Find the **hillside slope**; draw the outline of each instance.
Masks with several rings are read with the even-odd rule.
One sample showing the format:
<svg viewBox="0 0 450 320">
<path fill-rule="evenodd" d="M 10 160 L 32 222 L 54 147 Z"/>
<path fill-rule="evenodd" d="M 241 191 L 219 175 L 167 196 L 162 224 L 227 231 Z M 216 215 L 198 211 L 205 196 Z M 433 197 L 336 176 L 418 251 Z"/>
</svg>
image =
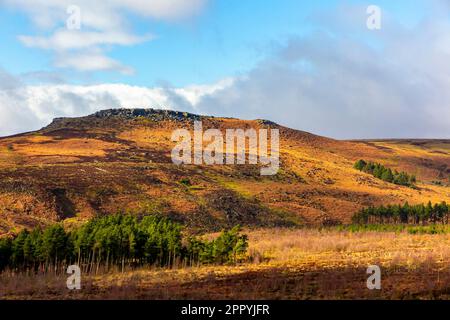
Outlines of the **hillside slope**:
<svg viewBox="0 0 450 320">
<path fill-rule="evenodd" d="M 112 213 L 125 210 L 134 213 L 158 213 L 170 216 L 196 230 L 215 230 L 238 223 L 251 226 L 269 226 L 319 225 L 349 221 L 354 212 L 364 206 L 405 202 L 416 203 L 445 201 L 450 202 L 449 176 L 450 172 L 450 140 L 339 141 L 279 126 L 269 121 L 206 117 L 186 113 L 148 109 L 118 109 L 102 111 L 86 117 L 56 119 L 48 126 L 38 131 L 0 139 L 0 234 L 15 233 L 23 227 L 31 227 L 61 220 L 67 224 L 78 223 L 93 216 Z M 261 177 L 257 167 L 252 165 L 220 166 L 177 166 L 172 163 L 170 153 L 175 144 L 171 139 L 172 130 L 180 128 L 192 129 L 194 120 L 202 120 L 204 129 L 257 128 L 277 127 L 280 131 L 281 169 L 275 177 Z M 417 190 L 386 183 L 352 168 L 357 159 L 374 160 L 390 167 L 416 174 L 419 181 Z M 434 185 L 431 181 L 440 181 L 442 186 Z"/>
</svg>

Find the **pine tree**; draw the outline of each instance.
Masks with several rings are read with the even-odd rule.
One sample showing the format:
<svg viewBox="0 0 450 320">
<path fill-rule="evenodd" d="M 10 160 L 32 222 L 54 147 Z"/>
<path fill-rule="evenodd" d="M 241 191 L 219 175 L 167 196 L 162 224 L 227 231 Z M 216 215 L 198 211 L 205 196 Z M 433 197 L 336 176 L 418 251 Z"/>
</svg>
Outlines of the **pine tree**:
<svg viewBox="0 0 450 320">
<path fill-rule="evenodd" d="M 359 160 L 355 163 L 354 168 L 361 171 L 366 167 L 367 163 L 363 160 Z"/>
<path fill-rule="evenodd" d="M 391 169 L 385 169 L 381 177 L 382 180 L 388 182 L 392 183 L 394 179 L 394 177 Z"/>
</svg>

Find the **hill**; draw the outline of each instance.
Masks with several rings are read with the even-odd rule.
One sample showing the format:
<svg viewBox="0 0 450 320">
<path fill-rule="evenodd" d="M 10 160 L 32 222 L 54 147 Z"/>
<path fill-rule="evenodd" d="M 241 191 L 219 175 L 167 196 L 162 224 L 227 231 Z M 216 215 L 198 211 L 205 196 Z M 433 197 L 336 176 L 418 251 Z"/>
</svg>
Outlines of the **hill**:
<svg viewBox="0 0 450 320">
<path fill-rule="evenodd" d="M 0 138 L 0 234 L 15 233 L 21 229 L 63 220 L 66 225 L 77 224 L 93 216 L 125 211 L 137 214 L 152 213 L 167 215 L 197 231 L 216 231 L 228 225 L 241 224 L 253 227 L 265 227 L 307 225 L 312 226 L 349 222 L 355 212 L 365 206 L 407 202 L 414 203 L 450 201 L 450 140 L 393 140 L 339 141 L 284 127 L 265 120 L 244 120 L 203 116 L 174 111 L 147 109 L 116 109 L 101 111 L 85 117 L 75 118 L 57 118 L 48 126 L 35 132 Z M 183 127 L 192 130 L 194 120 L 202 120 L 204 128 L 216 128 L 223 131 L 229 128 L 278 128 L 280 132 L 280 155 L 281 167 L 277 175 L 262 177 L 256 165 L 216 166 L 174 165 L 169 154 L 175 145 L 171 140 L 172 131 Z M 416 189 L 387 183 L 354 169 L 352 164 L 359 159 L 378 162 L 393 169 L 417 175 L 418 182 Z"/>
</svg>

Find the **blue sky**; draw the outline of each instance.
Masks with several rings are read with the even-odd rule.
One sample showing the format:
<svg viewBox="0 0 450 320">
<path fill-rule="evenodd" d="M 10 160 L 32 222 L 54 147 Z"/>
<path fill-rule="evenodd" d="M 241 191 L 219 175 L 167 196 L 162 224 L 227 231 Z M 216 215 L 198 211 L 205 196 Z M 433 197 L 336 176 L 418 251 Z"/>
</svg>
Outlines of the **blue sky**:
<svg viewBox="0 0 450 320">
<path fill-rule="evenodd" d="M 270 53 L 272 42 L 282 41 L 288 36 L 301 34 L 309 27 L 305 20 L 312 11 L 324 6 L 324 4 L 313 4 L 308 1 L 286 1 L 280 6 L 277 0 L 268 0 L 263 2 L 256 0 L 241 1 L 237 0 L 219 1 L 209 2 L 199 16 L 181 21 L 169 22 L 152 19 L 146 19 L 133 14 L 128 14 L 128 19 L 132 20 L 132 28 L 137 34 L 153 33 L 157 39 L 133 46 L 116 47 L 110 48 L 109 55 L 136 70 L 132 76 L 124 76 L 110 72 L 102 72 L 86 75 L 80 75 L 76 81 L 124 82 L 135 85 L 155 85 L 161 82 L 168 82 L 179 87 L 193 83 L 209 83 L 253 68 L 257 62 Z M 56 71 L 52 64 L 52 53 L 46 50 L 27 48 L 17 39 L 18 34 L 35 35 L 48 34 L 48 30 L 41 30 L 36 28 L 25 13 L 19 10 L 8 9 L 0 11 L 0 35 L 3 47 L 8 49 L 0 51 L 0 64 L 11 73 L 18 74 L 36 71 Z M 324 1 L 329 5 L 334 5 L 335 1 Z M 56 70 L 63 73 L 68 70 Z"/>
<path fill-rule="evenodd" d="M 272 53 L 274 46 L 284 42 L 291 37 L 303 35 L 319 25 L 310 21 L 310 16 L 335 10 L 342 1 L 254 0 L 215 0 L 206 4 L 199 15 L 179 21 L 165 21 L 141 17 L 136 14 L 126 14 L 131 29 L 138 34 L 153 33 L 156 39 L 132 46 L 113 46 L 108 49 L 108 55 L 135 70 L 131 76 L 115 72 L 92 72 L 78 74 L 64 68 L 55 68 L 52 64 L 52 51 L 25 47 L 18 38 L 19 35 L 49 35 L 52 31 L 38 28 L 34 25 L 26 12 L 8 7 L 0 12 L 0 36 L 4 50 L 0 51 L 0 65 L 9 72 L 16 75 L 37 71 L 58 72 L 69 82 L 82 83 L 114 82 L 127 83 L 132 85 L 151 86 L 166 83 L 176 86 L 184 86 L 195 83 L 209 83 L 250 70 L 260 61 Z M 424 5 L 411 5 L 409 1 L 378 1 L 377 4 L 381 6 L 388 12 L 398 17 L 400 22 L 408 25 L 415 24 L 422 15 Z M 354 4 L 368 5 L 374 2 L 354 1 L 347 1 Z M 367 17 L 361 11 L 361 23 Z"/>
<path fill-rule="evenodd" d="M 311 1 L 287 0 L 107 0 L 100 2 L 85 0 L 0 0 L 0 109 L 4 116 L 0 123 L 0 135 L 38 129 L 57 116 L 79 116 L 107 107 L 154 107 L 245 118 L 268 118 L 284 125 L 336 138 L 433 137 L 450 137 L 450 94 L 446 93 L 450 77 L 447 63 L 450 59 L 450 7 L 447 0 L 403 0 L 389 1 L 333 0 Z M 377 5 L 382 13 L 382 29 L 373 31 L 366 28 L 368 5 Z M 66 29 L 67 6 L 75 4 L 81 9 L 81 30 Z"/>
</svg>

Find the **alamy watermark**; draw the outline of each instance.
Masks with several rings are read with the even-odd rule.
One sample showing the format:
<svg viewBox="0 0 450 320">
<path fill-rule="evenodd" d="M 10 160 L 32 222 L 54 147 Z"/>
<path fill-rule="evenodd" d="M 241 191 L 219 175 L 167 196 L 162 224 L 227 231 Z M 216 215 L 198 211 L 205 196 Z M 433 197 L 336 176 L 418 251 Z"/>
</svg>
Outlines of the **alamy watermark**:
<svg viewBox="0 0 450 320">
<path fill-rule="evenodd" d="M 371 274 L 367 280 L 367 288 L 370 290 L 381 290 L 381 270 L 379 266 L 375 265 L 372 265 L 367 268 L 366 274 Z"/>
<path fill-rule="evenodd" d="M 209 165 L 221 165 L 248 164 L 261 165 L 260 174 L 264 176 L 276 175 L 279 169 L 279 129 L 261 129 L 257 130 L 253 129 L 225 129 L 225 138 L 221 130 L 215 129 L 209 129 L 203 132 L 203 125 L 201 121 L 194 121 L 193 137 L 188 129 L 177 129 L 172 134 L 172 141 L 177 143 L 171 153 L 172 162 L 178 165 L 184 164 Z M 270 154 L 269 151 L 269 132 L 270 134 Z"/>
<path fill-rule="evenodd" d="M 81 28 L 81 9 L 79 6 L 75 5 L 72 5 L 68 6 L 66 11 L 69 16 L 66 21 L 66 26 L 68 30 L 80 30 Z"/>
<path fill-rule="evenodd" d="M 80 290 L 81 288 L 81 270 L 79 266 L 77 265 L 70 265 L 67 269 L 67 274 L 70 274 L 66 281 L 67 288 L 70 290 Z"/>
<path fill-rule="evenodd" d="M 369 30 L 381 30 L 382 22 L 382 11 L 380 7 L 376 5 L 371 5 L 367 7 L 366 13 L 369 15 L 366 22 L 366 25 Z"/>
</svg>

